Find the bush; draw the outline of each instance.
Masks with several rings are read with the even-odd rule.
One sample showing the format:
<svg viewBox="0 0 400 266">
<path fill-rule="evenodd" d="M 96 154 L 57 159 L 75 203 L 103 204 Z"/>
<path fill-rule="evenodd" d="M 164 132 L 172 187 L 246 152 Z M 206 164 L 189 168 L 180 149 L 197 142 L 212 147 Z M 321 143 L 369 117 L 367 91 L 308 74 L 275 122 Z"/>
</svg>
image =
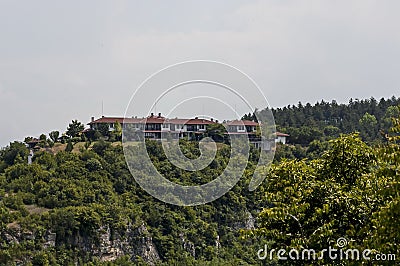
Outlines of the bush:
<svg viewBox="0 0 400 266">
<path fill-rule="evenodd" d="M 106 142 L 102 140 L 101 140 L 97 142 L 93 145 L 93 147 L 92 148 L 94 152 L 95 152 L 99 155 L 103 156 L 106 149 L 107 149 L 112 146 L 111 145 L 109 142 Z"/>
</svg>

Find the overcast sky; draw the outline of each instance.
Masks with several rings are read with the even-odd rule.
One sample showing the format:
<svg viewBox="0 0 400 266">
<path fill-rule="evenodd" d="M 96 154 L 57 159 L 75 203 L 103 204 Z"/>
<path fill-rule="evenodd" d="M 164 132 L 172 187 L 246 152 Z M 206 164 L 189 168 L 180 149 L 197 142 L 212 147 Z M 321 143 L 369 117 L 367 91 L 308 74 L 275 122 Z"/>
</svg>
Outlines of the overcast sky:
<svg viewBox="0 0 400 266">
<path fill-rule="evenodd" d="M 100 116 L 102 111 L 101 104 L 104 100 L 104 115 L 122 116 L 132 94 L 141 82 L 155 72 L 169 65 L 188 60 L 205 59 L 223 62 L 239 68 L 253 78 L 262 89 L 272 107 L 280 107 L 300 101 L 314 103 L 323 99 L 329 101 L 348 102 L 349 98 L 375 98 L 399 96 L 400 89 L 400 1 L 298 1 L 236 1 L 74 1 L 28 1 L 0 0 L 0 147 L 14 140 L 22 140 L 27 136 L 35 136 L 55 130 L 64 131 L 71 119 L 78 119 L 86 124 L 92 116 Z"/>
</svg>

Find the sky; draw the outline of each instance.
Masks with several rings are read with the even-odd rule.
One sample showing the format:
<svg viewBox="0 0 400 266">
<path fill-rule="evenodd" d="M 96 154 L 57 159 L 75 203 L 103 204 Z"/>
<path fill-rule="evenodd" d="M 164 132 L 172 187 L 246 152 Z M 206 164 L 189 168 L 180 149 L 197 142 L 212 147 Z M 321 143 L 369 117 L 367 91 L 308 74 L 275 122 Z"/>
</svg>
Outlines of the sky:
<svg viewBox="0 0 400 266">
<path fill-rule="evenodd" d="M 27 136 L 35 136 L 55 130 L 64 131 L 71 120 L 76 119 L 86 124 L 92 116 L 123 116 L 132 95 L 142 82 L 154 73 L 170 65 L 189 60 L 210 60 L 220 62 L 236 67 L 251 77 L 258 85 L 272 107 L 281 107 L 290 104 L 334 100 L 345 103 L 350 99 L 377 98 L 399 96 L 400 80 L 400 1 L 373 1 L 369 0 L 351 1 L 314 1 L 310 0 L 240 1 L 150 1 L 116 0 L 60 1 L 46 0 L 28 1 L 0 0 L 0 146 L 6 146 L 10 141 L 22 140 Z"/>
</svg>

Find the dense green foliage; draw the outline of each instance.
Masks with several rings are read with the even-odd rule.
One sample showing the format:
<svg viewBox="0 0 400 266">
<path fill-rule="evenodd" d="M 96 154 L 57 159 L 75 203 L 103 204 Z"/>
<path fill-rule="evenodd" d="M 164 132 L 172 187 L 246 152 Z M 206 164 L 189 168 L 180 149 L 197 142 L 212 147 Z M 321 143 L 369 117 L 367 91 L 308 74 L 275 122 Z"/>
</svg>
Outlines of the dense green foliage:
<svg viewBox="0 0 400 266">
<path fill-rule="evenodd" d="M 350 241 L 346 248 L 355 248 L 359 250 L 371 249 L 373 254 L 395 254 L 398 260 L 398 254 L 400 239 L 400 206 L 399 179 L 400 161 L 400 117 L 393 121 L 393 126 L 386 143 L 372 148 L 362 141 L 358 134 L 343 135 L 329 142 L 329 147 L 323 154 L 320 159 L 310 161 L 302 160 L 284 160 L 280 163 L 273 166 L 272 170 L 267 174 L 266 200 L 270 205 L 260 213 L 260 228 L 245 233 L 249 236 L 253 237 L 257 236 L 269 239 L 270 248 L 290 250 L 294 248 L 300 250 L 305 248 L 320 251 L 327 247 L 327 243 L 343 237 Z M 332 263 L 326 255 L 324 261 L 318 261 L 322 264 Z M 388 261 L 386 265 L 392 265 L 394 261 Z M 287 265 L 292 265 L 296 262 L 290 261 Z"/>
<path fill-rule="evenodd" d="M 122 147 L 118 142 L 105 141 L 83 142 L 79 152 L 76 148 L 78 140 L 76 134 L 68 143 L 75 143 L 72 149 L 55 152 L 47 147 L 35 152 L 32 165 L 26 164 L 29 151 L 23 143 L 15 142 L 0 150 L 0 265 L 12 265 L 16 262 L 31 265 L 146 265 L 146 257 L 133 254 L 143 244 L 149 252 L 149 242 L 153 243 L 160 258 L 154 264 L 165 265 L 272 265 L 285 263 L 281 261 L 258 260 L 257 251 L 266 244 L 272 248 L 311 248 L 321 250 L 341 236 L 349 240 L 348 247 L 361 249 L 370 248 L 374 253 L 398 254 L 400 239 L 400 128 L 399 107 L 389 107 L 395 100 L 376 103 L 376 107 L 386 102 L 386 111 L 374 112 L 364 106 L 371 106 L 371 99 L 354 105 L 363 106 L 354 118 L 360 126 L 374 124 L 386 134 L 383 142 L 367 142 L 363 132 L 340 135 L 344 131 L 350 130 L 343 127 L 316 123 L 315 129 L 321 131 L 325 137 L 330 134 L 329 138 L 313 139 L 306 145 L 279 145 L 276 160 L 262 185 L 252 192 L 247 189 L 257 161 L 257 150 L 252 148 L 245 175 L 234 188 L 219 199 L 211 203 L 194 207 L 180 207 L 163 203 L 153 198 L 139 187 L 127 169 Z M 188 185 L 206 182 L 216 177 L 224 168 L 229 159 L 230 147 L 222 143 L 212 164 L 200 172 L 188 172 L 172 167 L 163 153 L 161 143 L 148 141 L 147 149 L 155 166 L 172 181 Z M 105 232 L 109 232 L 107 241 L 117 242 L 130 237 L 135 248 L 131 253 L 124 254 L 113 262 L 102 261 L 96 248 L 102 243 Z M 199 156 L 198 143 L 182 140 L 180 145 L 183 153 L 191 159 Z M 277 114 L 278 127 L 301 128 L 307 124 L 284 124 Z M 337 109 L 344 108 L 347 116 L 351 116 L 351 111 L 340 105 L 332 107 L 331 114 Z M 48 236 L 55 233 L 55 245 L 47 246 Z M 328 259 L 311 263 L 332 264 Z M 55 143 L 58 134 L 53 133 L 52 137 Z M 398 119 L 385 120 L 389 115 Z M 118 131 L 113 138 L 117 140 L 120 136 Z M 288 260 L 287 265 L 297 264 Z M 253 225 L 252 216 L 257 220 Z"/>
<path fill-rule="evenodd" d="M 281 108 L 272 109 L 278 131 L 284 132 L 290 135 L 289 140 L 291 144 L 298 144 L 307 145 L 314 140 L 324 140 L 338 137 L 340 133 L 347 134 L 354 132 L 359 132 L 364 141 L 371 142 L 382 140 L 381 131 L 387 132 L 391 126 L 391 118 L 400 115 L 396 106 L 400 105 L 400 98 L 393 97 L 390 99 L 382 99 L 378 101 L 373 98 L 365 100 L 350 100 L 348 104 L 339 104 L 335 101 L 329 102 L 322 101 L 312 105 L 309 103 L 303 105 L 300 101 L 297 106 L 291 105 Z M 243 118 L 254 118 L 250 113 Z M 262 109 L 259 115 L 261 118 L 264 111 Z"/>
<path fill-rule="evenodd" d="M 280 158 L 299 159 L 309 158 L 314 159 L 319 158 L 326 149 L 328 145 L 328 141 L 337 138 L 342 134 L 349 134 L 354 132 L 358 132 L 362 140 L 371 145 L 376 145 L 381 144 L 387 141 L 386 135 L 392 126 L 392 118 L 400 116 L 400 113 L 397 107 L 400 103 L 400 98 L 393 97 L 389 99 L 382 98 L 379 102 L 373 98 L 365 100 L 350 100 L 348 104 L 339 104 L 335 101 L 329 102 L 322 101 L 312 105 L 308 103 L 303 105 L 300 101 L 297 106 L 291 105 L 281 108 L 272 109 L 276 125 L 277 131 L 283 132 L 289 134 L 287 145 L 277 145 L 277 149 L 275 160 L 279 162 Z M 256 120 L 255 114 L 250 114 L 244 115 L 242 119 Z M 257 111 L 260 118 L 267 113 L 266 110 Z"/>
<path fill-rule="evenodd" d="M 127 169 L 121 145 L 112 145 L 108 142 L 98 141 L 87 150 L 76 153 L 61 151 L 54 155 L 45 151 L 36 152 L 31 166 L 26 164 L 27 147 L 16 143 L 3 150 L 1 160 L 7 159 L 7 165 L 1 174 L 2 202 L 2 234 L 9 232 L 11 223 L 16 222 L 25 231 L 34 232 L 35 238 L 27 242 L 9 243 L 5 240 L 1 243 L 0 264 L 7 264 L 17 259 L 46 257 L 46 261 L 59 265 L 96 261 L 95 257 L 91 257 L 88 252 L 77 248 L 76 239 L 83 237 L 90 243 L 96 243 L 99 232 L 104 226 L 109 227 L 113 235 L 123 235 L 129 224 L 139 226 L 142 222 L 146 225 L 161 258 L 167 265 L 178 261 L 189 264 L 210 261 L 241 261 L 256 262 L 254 257 L 245 258 L 241 253 L 243 247 L 240 243 L 238 230 L 233 228 L 242 228 L 247 209 L 254 209 L 255 196 L 247 192 L 248 196 L 241 195 L 241 190 L 245 187 L 244 180 L 223 198 L 211 204 L 195 207 L 176 207 L 158 201 L 139 188 Z M 181 181 L 188 183 L 205 178 L 209 180 L 223 168 L 229 148 L 225 147 L 221 151 L 214 166 L 202 176 L 192 176 L 188 173 L 175 174 L 169 173 L 173 181 L 181 175 Z M 165 157 L 158 151 L 162 148 L 158 142 L 149 141 L 148 146 L 155 163 L 164 174 L 170 171 Z M 43 236 L 48 229 L 57 234 L 56 247 L 42 251 Z M 184 142 L 182 146 L 186 156 L 198 152 L 195 142 Z M 181 246 L 183 237 L 194 246 L 195 257 Z M 32 205 L 42 208 L 42 213 L 30 213 L 27 208 Z M 221 248 L 217 248 L 216 243 L 218 234 Z M 249 246 L 247 251 L 251 253 L 253 249 Z"/>
</svg>

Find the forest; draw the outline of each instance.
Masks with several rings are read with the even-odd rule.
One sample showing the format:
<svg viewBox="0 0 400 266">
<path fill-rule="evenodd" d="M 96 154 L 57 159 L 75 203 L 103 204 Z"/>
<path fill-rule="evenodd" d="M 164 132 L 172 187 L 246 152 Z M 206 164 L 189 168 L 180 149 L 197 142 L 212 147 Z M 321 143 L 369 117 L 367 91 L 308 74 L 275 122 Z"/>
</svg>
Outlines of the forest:
<svg viewBox="0 0 400 266">
<path fill-rule="evenodd" d="M 33 138 L 13 142 L 0 150 L 0 265 L 356 265 L 372 263 L 372 261 L 349 260 L 341 261 L 325 257 L 320 260 L 280 260 L 275 256 L 271 259 L 260 259 L 256 253 L 267 245 L 269 249 L 314 249 L 320 252 L 330 244 L 337 247 L 336 239 L 343 238 L 347 240 L 346 249 L 371 250 L 371 260 L 376 260 L 378 254 L 387 255 L 388 261 L 379 261 L 379 265 L 393 265 L 399 262 L 400 221 L 400 98 L 351 100 L 347 104 L 321 101 L 313 105 L 307 103 L 272 109 L 278 131 L 289 134 L 288 144 L 277 144 L 275 158 L 269 171 L 264 171 L 265 181 L 254 191 L 249 191 L 248 186 L 258 161 L 258 150 L 252 146 L 244 175 L 234 187 L 222 197 L 210 203 L 191 207 L 170 205 L 153 198 L 136 183 L 127 166 L 118 131 L 110 133 L 105 129 L 87 136 L 79 134 L 84 125 L 75 120 L 69 124 L 65 134 L 54 131 L 41 136 L 31 164 L 28 163 L 29 150 L 27 145 Z M 230 146 L 220 142 L 214 161 L 202 171 L 194 172 L 186 171 L 173 166 L 166 157 L 159 142 L 148 140 L 145 145 L 155 167 L 172 181 L 188 185 L 200 184 L 213 179 L 224 170 L 229 160 Z M 199 157 L 198 141 L 180 140 L 181 151 L 189 158 Z M 242 119 L 256 120 L 255 114 L 248 113 Z M 261 113 L 267 110 L 254 110 Z"/>
</svg>

